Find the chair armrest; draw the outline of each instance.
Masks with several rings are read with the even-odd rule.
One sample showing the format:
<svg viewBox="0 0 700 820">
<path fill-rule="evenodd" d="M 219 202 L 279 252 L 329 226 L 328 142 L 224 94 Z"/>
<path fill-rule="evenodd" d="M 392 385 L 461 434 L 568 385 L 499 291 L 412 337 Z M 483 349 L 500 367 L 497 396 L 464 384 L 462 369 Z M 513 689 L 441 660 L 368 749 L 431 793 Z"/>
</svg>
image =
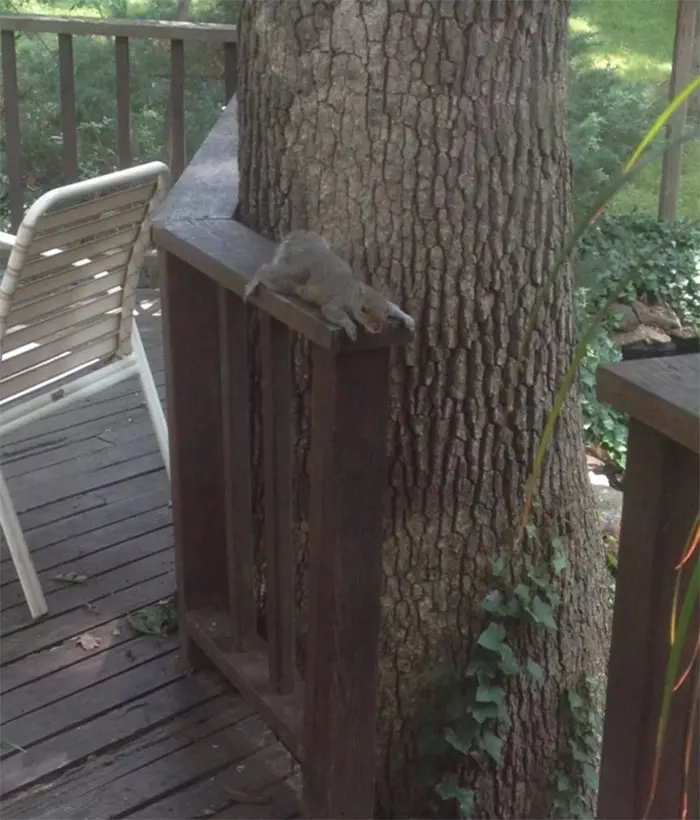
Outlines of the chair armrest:
<svg viewBox="0 0 700 820">
<path fill-rule="evenodd" d="M 0 245 L 11 249 L 14 245 L 16 241 L 16 236 L 12 234 L 0 231 Z"/>
</svg>

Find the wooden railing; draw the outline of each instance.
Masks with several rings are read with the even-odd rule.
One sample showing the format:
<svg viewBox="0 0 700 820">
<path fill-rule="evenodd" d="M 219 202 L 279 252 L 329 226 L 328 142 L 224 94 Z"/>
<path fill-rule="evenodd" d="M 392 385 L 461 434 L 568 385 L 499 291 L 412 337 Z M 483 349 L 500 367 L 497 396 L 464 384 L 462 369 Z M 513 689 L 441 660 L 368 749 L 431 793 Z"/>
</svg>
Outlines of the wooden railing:
<svg viewBox="0 0 700 820">
<path fill-rule="evenodd" d="M 390 345 L 406 342 L 406 331 L 393 327 L 377 335 L 361 334 L 355 343 L 323 321 L 317 311 L 263 290 L 247 306 L 240 296 L 256 268 L 272 258 L 274 244 L 233 220 L 238 190 L 236 103 L 234 99 L 166 200 L 153 229 L 160 260 L 179 616 L 184 662 L 193 669 L 209 660 L 244 694 L 303 765 L 305 814 L 312 817 L 372 817 L 374 800 L 377 651 L 379 625 L 384 492 L 387 478 L 386 439 Z M 292 496 L 293 436 L 292 330 L 309 340 L 312 360 L 308 608 L 303 683 L 295 658 L 296 557 L 294 552 Z M 249 324 L 257 307 L 260 319 L 261 372 L 251 376 L 262 384 L 263 506 L 266 604 L 266 642 L 256 631 L 255 572 L 253 537 Z"/>
<path fill-rule="evenodd" d="M 170 41 L 170 77 L 168 150 L 165 157 L 176 179 L 187 164 L 185 133 L 185 42 L 202 41 L 223 49 L 224 73 L 222 102 L 228 102 L 236 90 L 237 51 L 235 26 L 162 21 L 105 19 L 35 15 L 0 15 L 0 45 L 2 53 L 2 80 L 6 171 L 9 184 L 9 202 L 12 230 L 16 231 L 21 220 L 25 203 L 22 179 L 22 147 L 20 129 L 20 100 L 15 37 L 20 32 L 31 34 L 56 34 L 58 38 L 63 182 L 68 183 L 77 180 L 79 164 L 76 111 L 76 95 L 73 59 L 73 39 L 77 36 L 93 36 L 113 38 L 116 73 L 116 133 L 118 164 L 120 168 L 132 165 L 131 102 L 129 45 L 133 38 Z"/>
<path fill-rule="evenodd" d="M 630 415 L 628 451 L 620 537 L 612 639 L 609 665 L 597 818 L 604 820 L 616 818 L 696 818 L 700 816 L 700 741 L 692 706 L 698 684 L 697 669 L 673 694 L 659 766 L 655 799 L 647 812 L 647 804 L 654 781 L 654 760 L 658 725 L 670 648 L 670 624 L 675 594 L 681 607 L 692 571 L 692 561 L 684 569 L 677 592 L 674 588 L 679 571 L 678 565 L 700 509 L 700 405 L 697 398 L 700 381 L 700 353 L 667 357 L 624 361 L 598 368 L 597 382 L 598 398 Z M 690 622 L 678 674 L 690 667 L 700 628 L 700 613 L 697 609 Z M 693 739 L 686 748 L 689 728 Z M 684 790 L 689 802 L 683 809 Z M 686 767 L 689 781 L 683 783 Z"/>
</svg>

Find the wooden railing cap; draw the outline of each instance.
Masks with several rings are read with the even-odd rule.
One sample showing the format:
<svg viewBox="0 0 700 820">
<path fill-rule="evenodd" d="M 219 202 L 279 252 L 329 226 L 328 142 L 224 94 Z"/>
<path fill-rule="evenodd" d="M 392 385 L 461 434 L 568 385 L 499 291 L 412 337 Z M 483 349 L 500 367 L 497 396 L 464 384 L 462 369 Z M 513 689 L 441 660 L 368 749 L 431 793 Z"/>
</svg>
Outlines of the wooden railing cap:
<svg viewBox="0 0 700 820">
<path fill-rule="evenodd" d="M 238 145 L 237 101 L 234 97 L 174 186 L 154 221 L 153 240 L 159 248 L 175 255 L 239 296 L 259 266 L 271 261 L 274 253 L 275 244 L 232 219 L 238 200 L 239 177 L 237 159 Z M 380 333 L 372 334 L 359 331 L 357 341 L 352 341 L 344 332 L 327 323 L 315 309 L 295 299 L 289 299 L 260 288 L 250 301 L 273 317 L 319 346 L 335 351 L 364 350 L 406 344 L 412 335 L 404 326 L 393 324 Z"/>
<path fill-rule="evenodd" d="M 598 399 L 611 405 L 694 452 L 700 452 L 700 353 L 674 356 L 631 360 L 600 366 L 596 374 Z"/>
<path fill-rule="evenodd" d="M 117 36 L 152 39 L 168 39 L 215 42 L 234 42 L 238 39 L 236 26 L 223 24 L 131 19 L 78 17 L 68 16 L 13 14 L 0 14 L 0 30 L 72 35 Z"/>
</svg>

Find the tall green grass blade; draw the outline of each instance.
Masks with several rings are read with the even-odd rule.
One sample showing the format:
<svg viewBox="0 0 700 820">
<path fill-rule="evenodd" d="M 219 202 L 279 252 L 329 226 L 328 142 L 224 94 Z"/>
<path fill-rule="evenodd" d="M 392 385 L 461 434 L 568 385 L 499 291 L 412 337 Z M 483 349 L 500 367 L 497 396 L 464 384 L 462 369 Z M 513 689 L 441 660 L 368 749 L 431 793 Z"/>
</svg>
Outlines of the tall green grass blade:
<svg viewBox="0 0 700 820">
<path fill-rule="evenodd" d="M 615 288 L 587 325 L 575 350 L 572 360 L 563 377 L 556 392 L 551 409 L 546 421 L 540 441 L 537 448 L 532 468 L 525 489 L 525 499 L 519 525 L 516 534 L 516 544 L 520 543 L 528 521 L 544 460 L 553 436 L 556 425 L 565 401 L 590 343 L 609 311 L 634 277 L 634 273 L 629 273 Z"/>
<path fill-rule="evenodd" d="M 639 158 L 648 145 L 652 142 L 664 127 L 678 108 L 700 87 L 700 75 L 691 81 L 670 103 L 664 111 L 659 116 L 637 147 L 625 166 L 624 171 L 626 172 L 632 169 Z"/>
<path fill-rule="evenodd" d="M 700 560 L 695 562 L 693 572 L 682 603 L 674 640 L 671 646 L 667 667 L 658 726 L 651 787 L 644 817 L 648 815 L 656 793 L 661 758 L 670 709 L 672 695 L 681 658 L 681 654 L 689 628 L 690 622 L 700 603 Z"/>
<path fill-rule="evenodd" d="M 602 194 L 586 214 L 575 224 L 574 229 L 555 259 L 542 284 L 538 289 L 532 309 L 529 316 L 519 355 L 520 366 L 525 367 L 526 353 L 531 343 L 538 316 L 550 289 L 557 276 L 562 265 L 567 261 L 581 237 L 596 218 L 624 185 L 629 183 L 646 167 L 660 158 L 674 146 L 699 139 L 700 131 L 694 131 L 664 143 L 657 151 L 650 151 L 644 159 L 638 162 L 629 171 L 621 170 L 604 189 Z M 512 407 L 512 394 L 510 403 Z"/>
</svg>

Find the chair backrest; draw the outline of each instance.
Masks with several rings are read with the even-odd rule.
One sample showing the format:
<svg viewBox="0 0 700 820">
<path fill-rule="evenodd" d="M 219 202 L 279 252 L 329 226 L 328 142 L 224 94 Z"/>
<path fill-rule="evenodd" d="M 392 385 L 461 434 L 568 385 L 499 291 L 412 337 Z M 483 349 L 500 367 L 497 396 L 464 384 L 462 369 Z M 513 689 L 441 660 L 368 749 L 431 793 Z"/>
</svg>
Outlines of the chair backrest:
<svg viewBox="0 0 700 820">
<path fill-rule="evenodd" d="M 48 381 L 55 382 L 79 368 L 91 365 L 98 367 L 131 352 L 131 333 L 138 274 L 150 242 L 150 221 L 166 195 L 170 180 L 169 168 L 158 161 L 54 189 L 41 196 L 25 213 L 0 284 L 0 400 L 3 404 L 16 395 L 37 390 Z"/>
</svg>

